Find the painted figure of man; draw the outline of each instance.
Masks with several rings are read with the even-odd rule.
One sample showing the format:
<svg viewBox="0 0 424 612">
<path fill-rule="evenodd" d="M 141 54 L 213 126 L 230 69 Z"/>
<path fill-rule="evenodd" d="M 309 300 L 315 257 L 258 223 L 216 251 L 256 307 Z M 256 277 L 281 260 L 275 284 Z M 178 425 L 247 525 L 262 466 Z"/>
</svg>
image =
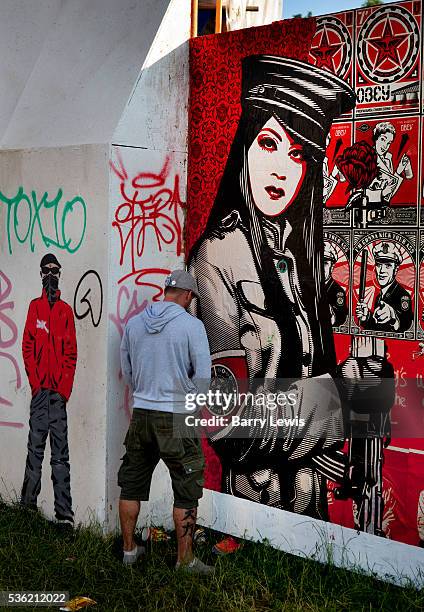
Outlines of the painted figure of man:
<svg viewBox="0 0 424 612">
<path fill-rule="evenodd" d="M 32 395 L 30 410 L 28 449 L 24 479 L 21 496 L 21 504 L 36 509 L 41 486 L 42 465 L 47 437 L 50 433 L 51 463 L 55 513 L 58 522 L 73 525 L 74 515 L 72 508 L 66 406 L 72 390 L 77 358 L 77 348 L 74 318 L 72 308 L 60 298 L 60 292 L 58 288 L 61 266 L 54 254 L 46 254 L 40 262 L 40 273 L 43 288 L 41 296 L 30 302 L 23 336 L 22 349 L 26 372 L 30 383 Z"/>
<path fill-rule="evenodd" d="M 335 249 L 330 242 L 326 241 L 324 243 L 324 268 L 325 284 L 330 310 L 331 324 L 334 326 L 338 326 L 345 323 L 348 312 L 346 301 L 346 292 L 334 279 L 332 275 L 333 269 L 338 257 Z"/>
<path fill-rule="evenodd" d="M 375 276 L 380 287 L 380 291 L 375 299 L 372 312 L 366 302 L 358 302 L 356 309 L 356 315 L 360 324 L 364 329 L 391 332 L 402 332 L 408 330 L 413 320 L 413 313 L 410 294 L 396 279 L 396 275 L 402 260 L 402 256 L 398 247 L 392 242 L 382 242 L 376 244 L 373 249 L 373 253 L 375 261 Z"/>
</svg>

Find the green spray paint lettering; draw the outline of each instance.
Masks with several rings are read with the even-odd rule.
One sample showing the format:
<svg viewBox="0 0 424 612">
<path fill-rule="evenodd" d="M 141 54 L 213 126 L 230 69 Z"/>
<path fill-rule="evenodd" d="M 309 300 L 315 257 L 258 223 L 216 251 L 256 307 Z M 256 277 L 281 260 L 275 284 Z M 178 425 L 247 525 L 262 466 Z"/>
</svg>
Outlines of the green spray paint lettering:
<svg viewBox="0 0 424 612">
<path fill-rule="evenodd" d="M 82 197 L 77 196 L 65 202 L 62 201 L 63 190 L 59 188 L 55 197 L 50 200 L 47 191 L 38 199 L 35 191 L 31 191 L 30 196 L 25 193 L 21 185 L 15 196 L 10 199 L 0 191 L 0 204 L 7 206 L 7 217 L 6 224 L 9 253 L 12 254 L 12 244 L 13 238 L 19 243 L 23 244 L 28 242 L 32 253 L 35 249 L 35 237 L 38 233 L 46 247 L 54 246 L 60 249 L 73 253 L 79 249 L 83 241 L 86 229 L 86 205 Z M 71 220 L 75 221 L 71 228 Z"/>
</svg>

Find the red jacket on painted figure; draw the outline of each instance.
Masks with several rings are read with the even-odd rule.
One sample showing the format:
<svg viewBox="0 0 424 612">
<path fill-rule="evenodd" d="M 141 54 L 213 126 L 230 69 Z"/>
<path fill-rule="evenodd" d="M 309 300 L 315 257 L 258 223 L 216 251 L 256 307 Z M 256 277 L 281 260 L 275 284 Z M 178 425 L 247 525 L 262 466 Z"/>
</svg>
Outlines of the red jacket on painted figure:
<svg viewBox="0 0 424 612">
<path fill-rule="evenodd" d="M 44 288 L 41 297 L 32 300 L 29 306 L 22 342 L 22 352 L 26 371 L 32 391 L 33 396 L 42 388 L 56 391 L 68 400 L 72 390 L 77 358 L 77 348 L 74 317 L 72 309 L 67 303 L 61 300 L 59 290 L 57 300 L 51 308 Z"/>
</svg>

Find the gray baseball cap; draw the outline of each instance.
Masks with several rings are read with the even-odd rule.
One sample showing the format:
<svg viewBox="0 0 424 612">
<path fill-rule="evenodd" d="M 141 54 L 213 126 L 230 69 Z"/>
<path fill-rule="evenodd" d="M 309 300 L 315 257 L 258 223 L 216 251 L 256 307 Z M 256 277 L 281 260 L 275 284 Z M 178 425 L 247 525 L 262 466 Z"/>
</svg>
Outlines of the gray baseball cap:
<svg viewBox="0 0 424 612">
<path fill-rule="evenodd" d="M 183 270 L 173 270 L 171 274 L 166 277 L 165 282 L 165 287 L 175 288 L 192 291 L 196 297 L 199 297 L 199 292 L 197 282 L 195 278 L 190 274 Z"/>
</svg>

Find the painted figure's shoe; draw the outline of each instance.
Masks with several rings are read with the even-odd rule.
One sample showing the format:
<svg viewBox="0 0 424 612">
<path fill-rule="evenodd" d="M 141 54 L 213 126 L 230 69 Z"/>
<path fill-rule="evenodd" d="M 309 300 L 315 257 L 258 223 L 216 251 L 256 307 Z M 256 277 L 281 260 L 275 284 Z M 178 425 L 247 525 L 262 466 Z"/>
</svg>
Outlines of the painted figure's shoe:
<svg viewBox="0 0 424 612">
<path fill-rule="evenodd" d="M 57 525 L 61 525 L 68 526 L 72 528 L 74 527 L 74 520 L 73 516 L 67 516 L 59 514 L 56 514 L 56 518 L 55 522 Z"/>
</svg>

